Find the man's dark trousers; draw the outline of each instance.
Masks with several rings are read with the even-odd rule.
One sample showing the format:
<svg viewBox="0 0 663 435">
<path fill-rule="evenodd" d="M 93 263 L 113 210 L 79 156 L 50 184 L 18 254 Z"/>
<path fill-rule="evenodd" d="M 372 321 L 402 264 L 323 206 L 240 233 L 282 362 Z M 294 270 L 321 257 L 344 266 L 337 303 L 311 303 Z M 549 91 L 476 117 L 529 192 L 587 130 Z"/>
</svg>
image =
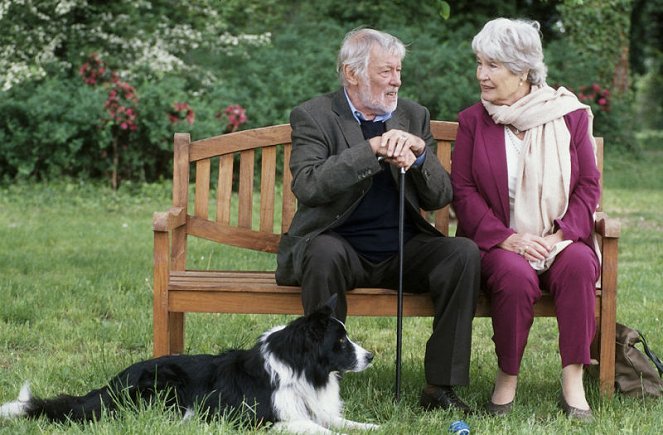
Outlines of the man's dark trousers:
<svg viewBox="0 0 663 435">
<path fill-rule="evenodd" d="M 404 245 L 404 267 L 403 284 L 405 292 L 416 293 L 430 292 L 435 310 L 432 334 L 427 343 L 425 359 L 425 376 L 429 385 L 468 385 L 472 325 L 480 279 L 480 258 L 477 246 L 470 239 L 438 236 L 420 232 Z M 328 232 L 312 239 L 306 250 L 303 262 L 302 299 L 305 313 L 310 313 L 333 294 L 338 293 L 336 316 L 344 322 L 348 311 L 345 293 L 359 287 L 370 287 L 398 289 L 398 255 L 393 256 L 382 262 L 375 264 L 360 256 L 344 238 L 332 232 Z"/>
</svg>

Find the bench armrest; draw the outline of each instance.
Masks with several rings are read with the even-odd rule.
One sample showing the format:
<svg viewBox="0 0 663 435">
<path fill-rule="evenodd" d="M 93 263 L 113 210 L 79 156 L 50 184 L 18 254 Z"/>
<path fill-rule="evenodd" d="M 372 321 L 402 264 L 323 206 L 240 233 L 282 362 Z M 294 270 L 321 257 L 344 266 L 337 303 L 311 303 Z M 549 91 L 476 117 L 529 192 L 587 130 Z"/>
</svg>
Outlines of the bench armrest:
<svg viewBox="0 0 663 435">
<path fill-rule="evenodd" d="M 186 224 L 186 213 L 182 207 L 173 207 L 165 212 L 155 212 L 153 216 L 153 230 L 156 232 L 168 232 L 185 224 Z"/>
<path fill-rule="evenodd" d="M 619 238 L 620 234 L 621 226 L 618 220 L 609 218 L 605 212 L 597 212 L 595 220 L 595 231 L 604 238 Z"/>
</svg>

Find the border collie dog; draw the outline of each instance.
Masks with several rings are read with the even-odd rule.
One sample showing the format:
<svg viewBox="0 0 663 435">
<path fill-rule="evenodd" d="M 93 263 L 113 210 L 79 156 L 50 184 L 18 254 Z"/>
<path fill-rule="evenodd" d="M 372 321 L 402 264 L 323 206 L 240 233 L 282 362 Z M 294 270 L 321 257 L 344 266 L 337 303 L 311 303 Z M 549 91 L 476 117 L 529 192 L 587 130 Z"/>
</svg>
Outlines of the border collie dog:
<svg viewBox="0 0 663 435">
<path fill-rule="evenodd" d="M 99 419 L 103 409 L 112 412 L 124 401 L 145 400 L 149 402 L 157 398 L 169 406 L 177 407 L 186 419 L 198 411 L 209 417 L 219 415 L 237 418 L 239 422 L 272 423 L 272 429 L 294 433 L 332 433 L 328 428 L 372 430 L 378 428 L 375 424 L 354 422 L 343 418 L 339 382 L 342 372 L 360 372 L 370 365 L 374 355 L 348 339 L 343 323 L 334 318 L 332 314 L 337 298 L 333 297 L 325 305 L 309 315 L 297 318 L 285 326 L 276 327 L 264 333 L 253 348 L 246 350 L 229 350 L 219 355 L 178 355 L 161 357 L 133 364 L 110 380 L 107 385 L 81 396 L 61 395 L 53 398 L 43 399 L 32 396 L 26 383 L 17 399 L 0 406 L 0 417 L 44 417 L 53 421 Z"/>
</svg>

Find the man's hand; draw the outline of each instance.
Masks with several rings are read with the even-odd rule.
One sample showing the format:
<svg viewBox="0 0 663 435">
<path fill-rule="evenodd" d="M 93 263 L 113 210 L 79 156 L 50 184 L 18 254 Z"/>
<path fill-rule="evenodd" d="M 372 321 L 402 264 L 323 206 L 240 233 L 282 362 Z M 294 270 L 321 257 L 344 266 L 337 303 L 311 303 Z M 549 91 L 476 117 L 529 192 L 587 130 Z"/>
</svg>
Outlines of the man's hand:
<svg viewBox="0 0 663 435">
<path fill-rule="evenodd" d="M 389 163 L 400 168 L 408 169 L 425 150 L 425 142 L 420 138 L 410 133 L 400 130 L 393 129 L 386 132 L 382 136 L 374 137 L 368 141 L 377 157 L 383 157 Z"/>
</svg>

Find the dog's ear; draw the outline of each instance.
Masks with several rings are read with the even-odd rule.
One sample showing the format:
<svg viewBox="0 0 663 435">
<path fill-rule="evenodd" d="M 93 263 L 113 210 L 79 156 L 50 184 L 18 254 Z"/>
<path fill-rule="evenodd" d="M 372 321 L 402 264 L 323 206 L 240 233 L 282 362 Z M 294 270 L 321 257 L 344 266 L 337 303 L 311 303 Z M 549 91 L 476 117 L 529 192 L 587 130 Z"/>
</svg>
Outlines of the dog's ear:
<svg viewBox="0 0 663 435">
<path fill-rule="evenodd" d="M 315 314 L 318 316 L 330 317 L 334 316 L 335 309 L 337 304 L 338 295 L 335 292 L 325 303 L 318 306 L 315 311 L 311 313 L 311 315 Z"/>
<path fill-rule="evenodd" d="M 328 327 L 332 313 L 331 309 L 327 305 L 322 305 L 320 308 L 306 316 L 306 333 L 311 340 L 315 342 L 318 342 L 322 340 Z"/>
<path fill-rule="evenodd" d="M 338 295 L 337 293 L 333 293 L 331 297 L 329 298 L 325 304 L 326 306 L 330 308 L 332 312 L 334 312 L 337 304 Z"/>
<path fill-rule="evenodd" d="M 319 318 L 324 318 L 326 319 L 334 315 L 334 310 L 336 306 L 337 296 L 338 295 L 334 294 L 323 304 L 319 305 L 317 309 L 311 313 L 311 317 L 312 316 Z"/>
<path fill-rule="evenodd" d="M 321 305 L 314 311 L 307 316 L 310 322 L 311 330 L 319 339 L 327 328 L 330 318 L 334 317 L 334 310 L 336 306 L 337 298 L 337 294 L 333 294 L 327 301 L 327 302 Z"/>
</svg>

